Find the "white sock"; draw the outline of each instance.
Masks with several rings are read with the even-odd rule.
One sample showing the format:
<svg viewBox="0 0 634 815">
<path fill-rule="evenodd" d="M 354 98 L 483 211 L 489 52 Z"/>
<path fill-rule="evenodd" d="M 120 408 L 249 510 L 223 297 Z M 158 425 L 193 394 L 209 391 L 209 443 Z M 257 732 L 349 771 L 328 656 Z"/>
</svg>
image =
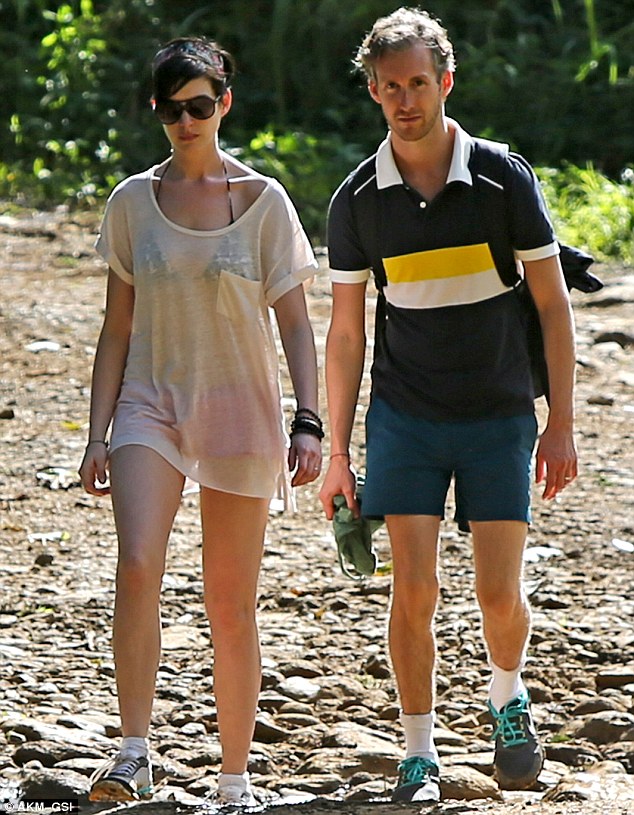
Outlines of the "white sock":
<svg viewBox="0 0 634 815">
<path fill-rule="evenodd" d="M 143 756 L 148 754 L 149 748 L 148 739 L 143 737 L 123 737 L 121 741 L 120 752 L 123 752 L 131 754 L 135 756 Z"/>
<path fill-rule="evenodd" d="M 521 672 L 523 667 L 523 662 L 516 669 L 508 671 L 500 668 L 492 662 L 489 663 L 492 671 L 492 675 L 489 687 L 489 697 L 494 708 L 499 711 L 509 702 L 521 694 L 526 688 L 521 676 Z"/>
<path fill-rule="evenodd" d="M 401 712 L 399 718 L 404 730 L 406 746 L 406 757 L 418 756 L 429 759 L 438 765 L 439 761 L 438 753 L 434 744 L 433 731 L 435 720 L 435 715 L 433 711 L 427 714 L 405 714 Z"/>
<path fill-rule="evenodd" d="M 247 791 L 250 787 L 250 775 L 248 771 L 240 774 L 219 773 L 218 780 L 218 788 L 221 789 L 228 786 L 237 787 Z"/>
</svg>

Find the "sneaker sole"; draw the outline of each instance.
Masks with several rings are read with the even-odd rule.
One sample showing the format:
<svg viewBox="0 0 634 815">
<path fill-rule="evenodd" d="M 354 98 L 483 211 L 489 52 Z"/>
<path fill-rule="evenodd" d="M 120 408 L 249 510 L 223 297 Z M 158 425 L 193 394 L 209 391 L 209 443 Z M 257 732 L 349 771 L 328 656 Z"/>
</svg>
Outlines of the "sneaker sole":
<svg viewBox="0 0 634 815">
<path fill-rule="evenodd" d="M 123 784 L 113 779 L 105 779 L 96 783 L 91 790 L 89 794 L 89 802 L 128 802 L 140 800 L 148 800 L 152 798 L 152 791 L 144 791 L 138 794 L 134 793 L 127 787 Z"/>
<path fill-rule="evenodd" d="M 494 778 L 501 790 L 510 791 L 515 791 L 530 790 L 536 782 L 543 768 L 543 757 L 539 766 L 535 772 L 529 776 L 518 779 L 510 778 L 505 776 L 494 769 Z"/>
</svg>

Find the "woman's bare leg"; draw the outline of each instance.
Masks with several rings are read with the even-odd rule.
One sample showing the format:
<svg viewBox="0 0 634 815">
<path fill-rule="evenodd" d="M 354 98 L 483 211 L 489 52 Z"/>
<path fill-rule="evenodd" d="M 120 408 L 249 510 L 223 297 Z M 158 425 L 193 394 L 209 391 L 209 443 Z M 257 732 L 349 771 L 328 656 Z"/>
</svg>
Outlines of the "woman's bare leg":
<svg viewBox="0 0 634 815">
<path fill-rule="evenodd" d="M 244 497 L 203 488 L 201 495 L 201 508 L 204 540 L 203 559 L 206 608 L 211 627 L 214 651 L 214 689 L 217 707 L 220 739 L 223 754 L 222 773 L 240 774 L 246 770 L 261 681 L 260 648 L 256 618 L 257 585 L 268 513 L 268 500 Z"/>
<path fill-rule="evenodd" d="M 160 656 L 160 591 L 168 539 L 181 496 L 184 477 L 154 450 L 138 445 L 130 445 L 118 449 L 113 453 L 110 467 L 114 513 L 119 542 L 119 552 L 113 634 L 116 677 L 123 736 L 147 737 L 153 703 L 156 673 Z"/>
</svg>

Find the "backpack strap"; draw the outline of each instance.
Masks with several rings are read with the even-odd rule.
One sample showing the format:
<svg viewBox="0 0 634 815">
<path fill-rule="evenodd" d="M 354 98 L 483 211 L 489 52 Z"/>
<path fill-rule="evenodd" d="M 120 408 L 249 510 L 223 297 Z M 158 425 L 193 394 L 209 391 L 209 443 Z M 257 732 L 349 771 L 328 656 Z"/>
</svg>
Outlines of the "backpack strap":
<svg viewBox="0 0 634 815">
<path fill-rule="evenodd" d="M 480 138 L 473 138 L 474 145 L 469 165 L 480 210 L 486 223 L 486 234 L 498 273 L 503 283 L 511 288 L 515 286 L 522 280 L 518 272 L 508 227 L 506 189 L 506 173 L 509 145 Z"/>
</svg>

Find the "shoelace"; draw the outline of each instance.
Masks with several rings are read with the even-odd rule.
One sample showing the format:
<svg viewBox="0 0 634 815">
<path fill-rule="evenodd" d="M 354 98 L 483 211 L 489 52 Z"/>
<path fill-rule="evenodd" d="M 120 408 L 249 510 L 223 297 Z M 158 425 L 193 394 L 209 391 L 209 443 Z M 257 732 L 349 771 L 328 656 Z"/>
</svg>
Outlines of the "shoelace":
<svg viewBox="0 0 634 815">
<path fill-rule="evenodd" d="M 492 711 L 496 722 L 496 727 L 491 739 L 495 739 L 500 736 L 504 747 L 511 747 L 521 745 L 527 743 L 528 739 L 526 731 L 526 724 L 528 713 L 528 703 L 526 698 L 520 697 L 506 705 L 501 711 Z"/>
<path fill-rule="evenodd" d="M 113 762 L 113 767 L 116 762 L 117 767 L 114 775 L 132 776 L 143 766 L 144 760 L 142 757 L 132 756 L 126 759 L 122 757 L 121 761 Z"/>
<path fill-rule="evenodd" d="M 128 757 L 118 755 L 103 766 L 97 769 L 92 775 L 90 779 L 91 784 L 96 781 L 109 775 L 114 768 L 117 768 L 114 775 L 134 775 L 142 764 L 141 757 L 132 755 Z"/>
<path fill-rule="evenodd" d="M 417 756 L 413 756 L 405 759 L 399 765 L 399 770 L 403 784 L 425 783 L 428 779 L 430 772 L 437 769 L 435 763 L 430 760 Z"/>
</svg>

